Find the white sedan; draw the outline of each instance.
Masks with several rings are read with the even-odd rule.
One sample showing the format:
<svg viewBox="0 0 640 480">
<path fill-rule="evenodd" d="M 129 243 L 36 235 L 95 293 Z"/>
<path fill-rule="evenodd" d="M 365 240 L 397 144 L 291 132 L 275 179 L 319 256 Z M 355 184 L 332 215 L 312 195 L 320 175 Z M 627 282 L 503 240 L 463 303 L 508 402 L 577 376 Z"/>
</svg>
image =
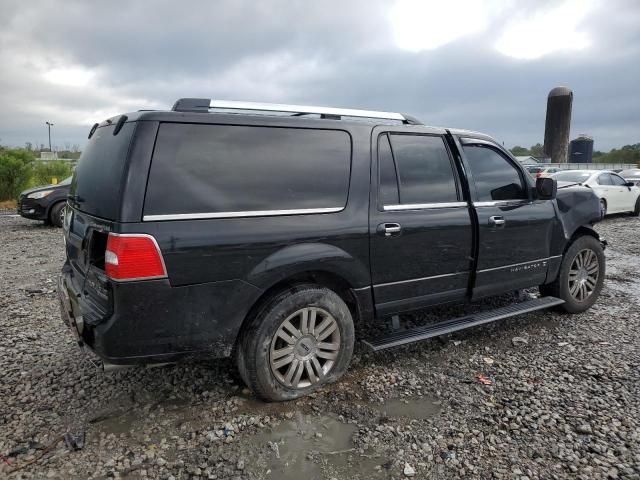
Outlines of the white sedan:
<svg viewBox="0 0 640 480">
<path fill-rule="evenodd" d="M 601 209 L 603 217 L 608 214 L 630 212 L 636 216 L 640 215 L 640 188 L 632 182 L 628 182 L 623 178 L 614 172 L 605 170 L 568 170 L 559 172 L 550 177 L 557 179 L 559 187 L 568 186 L 572 184 L 578 184 L 587 186 L 593 189 L 596 194 L 600 199 Z"/>
</svg>

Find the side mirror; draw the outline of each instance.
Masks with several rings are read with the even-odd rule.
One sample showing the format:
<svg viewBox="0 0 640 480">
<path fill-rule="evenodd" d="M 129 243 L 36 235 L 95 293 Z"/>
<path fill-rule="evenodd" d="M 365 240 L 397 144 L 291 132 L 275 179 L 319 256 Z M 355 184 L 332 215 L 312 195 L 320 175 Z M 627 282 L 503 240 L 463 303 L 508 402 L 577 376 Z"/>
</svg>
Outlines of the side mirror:
<svg viewBox="0 0 640 480">
<path fill-rule="evenodd" d="M 627 187 L 634 187 L 635 185 L 635 183 L 633 182 L 626 182 L 625 185 Z"/>
<path fill-rule="evenodd" d="M 541 200 L 550 200 L 555 198 L 557 193 L 557 182 L 555 179 L 547 177 L 540 177 L 536 179 L 536 186 L 537 198 Z"/>
</svg>

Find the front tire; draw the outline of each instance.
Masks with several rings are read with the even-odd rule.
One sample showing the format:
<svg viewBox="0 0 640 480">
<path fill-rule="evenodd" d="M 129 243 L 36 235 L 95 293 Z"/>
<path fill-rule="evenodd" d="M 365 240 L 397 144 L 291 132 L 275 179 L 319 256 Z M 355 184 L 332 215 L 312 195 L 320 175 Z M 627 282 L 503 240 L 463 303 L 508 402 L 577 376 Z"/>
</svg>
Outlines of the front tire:
<svg viewBox="0 0 640 480">
<path fill-rule="evenodd" d="M 572 243 L 564 255 L 558 276 L 554 282 L 540 287 L 541 293 L 545 296 L 552 296 L 560 298 L 566 302 L 559 307 L 569 313 L 581 313 L 590 308 L 598 298 L 602 289 L 605 273 L 605 258 L 603 248 L 599 240 L 589 235 L 585 235 L 578 238 Z"/>
<path fill-rule="evenodd" d="M 324 385 L 334 382 L 341 377 L 348 367 L 354 349 L 354 326 L 350 310 L 341 297 L 331 290 L 317 285 L 299 285 L 286 290 L 274 296 L 258 308 L 241 334 L 236 351 L 236 362 L 242 378 L 250 389 L 260 398 L 266 401 L 282 401 L 291 400 L 308 394 Z"/>
<path fill-rule="evenodd" d="M 632 216 L 640 216 L 640 195 L 636 201 L 634 210 L 632 212 Z"/>
<path fill-rule="evenodd" d="M 54 226 L 60 228 L 63 226 L 64 218 L 64 212 L 65 202 L 59 202 L 51 207 L 49 214 L 49 223 Z"/>
</svg>

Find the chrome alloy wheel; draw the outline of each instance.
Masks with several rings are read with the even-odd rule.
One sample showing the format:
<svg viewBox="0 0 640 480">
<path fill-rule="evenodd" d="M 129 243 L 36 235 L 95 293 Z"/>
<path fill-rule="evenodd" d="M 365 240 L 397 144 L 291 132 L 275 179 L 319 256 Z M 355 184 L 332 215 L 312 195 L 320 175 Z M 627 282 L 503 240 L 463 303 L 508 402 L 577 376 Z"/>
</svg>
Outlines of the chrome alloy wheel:
<svg viewBox="0 0 640 480">
<path fill-rule="evenodd" d="M 596 287 L 599 275 L 600 267 L 597 255 L 591 249 L 585 249 L 578 252 L 571 265 L 568 278 L 569 288 L 569 292 L 572 297 L 579 302 L 585 301 L 594 291 Z"/>
<path fill-rule="evenodd" d="M 317 307 L 306 307 L 297 311 L 285 319 L 279 327 L 272 339 L 270 353 L 270 363 L 271 371 L 278 381 L 289 388 L 302 389 L 322 381 L 334 365 L 340 351 L 340 331 L 336 319 L 326 311 Z"/>
</svg>

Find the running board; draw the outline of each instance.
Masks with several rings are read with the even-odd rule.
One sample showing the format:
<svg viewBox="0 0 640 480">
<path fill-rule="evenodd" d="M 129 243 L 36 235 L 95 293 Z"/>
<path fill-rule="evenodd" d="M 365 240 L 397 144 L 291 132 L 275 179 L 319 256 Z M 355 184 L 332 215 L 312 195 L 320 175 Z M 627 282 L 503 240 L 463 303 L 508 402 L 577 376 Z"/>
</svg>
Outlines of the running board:
<svg viewBox="0 0 640 480">
<path fill-rule="evenodd" d="M 379 351 L 416 342 L 476 326 L 518 315 L 552 307 L 563 304 L 564 300 L 554 297 L 542 297 L 496 309 L 444 321 L 435 324 L 392 333 L 386 336 L 370 340 L 364 340 L 363 343 L 373 351 Z"/>
</svg>

